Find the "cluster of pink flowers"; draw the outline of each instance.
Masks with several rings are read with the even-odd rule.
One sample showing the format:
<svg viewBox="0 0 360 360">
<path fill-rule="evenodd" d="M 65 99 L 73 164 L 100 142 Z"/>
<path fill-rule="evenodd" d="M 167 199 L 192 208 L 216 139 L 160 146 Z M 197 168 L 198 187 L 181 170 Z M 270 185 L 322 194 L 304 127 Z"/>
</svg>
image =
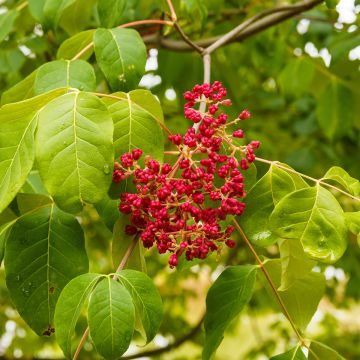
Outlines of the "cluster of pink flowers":
<svg viewBox="0 0 360 360">
<path fill-rule="evenodd" d="M 179 156 L 173 165 L 162 163 L 145 156 L 143 168 L 139 163 L 143 151 L 135 149 L 130 153 L 123 154 L 115 164 L 113 176 L 113 182 L 119 182 L 132 176 L 138 193 L 121 193 L 119 211 L 130 216 L 130 223 L 126 228 L 126 233 L 130 235 L 138 233 L 143 244 L 147 249 L 155 245 L 160 253 L 171 253 L 169 263 L 171 267 L 177 266 L 179 258 L 183 253 L 188 261 L 195 258 L 204 259 L 212 252 L 221 250 L 224 244 L 232 249 L 236 243 L 230 238 L 234 228 L 230 225 L 222 226 L 222 222 L 230 215 L 241 215 L 246 208 L 242 200 L 245 195 L 243 171 L 255 160 L 254 151 L 261 145 L 257 140 L 243 146 L 234 145 L 233 138 L 244 138 L 244 131 L 238 128 L 230 135 L 226 133 L 226 129 L 251 116 L 247 110 L 242 111 L 238 118 L 229 123 L 227 115 L 219 110 L 223 106 L 231 106 L 231 101 L 226 98 L 226 90 L 219 81 L 211 84 L 196 85 L 191 91 L 185 92 L 184 97 L 187 102 L 184 108 L 185 117 L 199 124 L 198 133 L 193 126 L 183 135 L 178 134 L 170 135 L 169 139 L 177 148 Z M 206 103 L 206 112 L 201 112 L 194 107 L 202 102 Z"/>
</svg>

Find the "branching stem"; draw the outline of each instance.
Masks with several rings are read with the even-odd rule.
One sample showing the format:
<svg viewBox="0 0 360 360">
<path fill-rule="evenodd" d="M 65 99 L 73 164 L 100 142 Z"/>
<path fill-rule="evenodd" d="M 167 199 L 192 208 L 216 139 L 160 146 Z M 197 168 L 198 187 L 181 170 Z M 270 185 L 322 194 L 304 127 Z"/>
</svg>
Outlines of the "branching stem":
<svg viewBox="0 0 360 360">
<path fill-rule="evenodd" d="M 124 269 L 125 266 L 131 256 L 136 245 L 138 241 L 138 236 L 134 236 L 134 237 L 120 263 L 115 272 L 119 272 Z M 89 334 L 89 327 L 87 327 L 83 334 L 73 357 L 73 360 L 77 360 L 80 353 L 84 345 Z M 113 280 L 117 279 L 117 275 L 113 275 Z"/>
<path fill-rule="evenodd" d="M 335 186 L 328 183 L 321 179 L 317 179 L 307 175 L 299 172 L 295 170 L 282 165 L 277 161 L 273 161 L 256 157 L 256 161 L 264 163 L 275 166 L 288 172 L 293 173 L 311 181 L 337 191 L 351 198 L 352 199 L 360 202 L 360 198 L 349 193 Z"/>
</svg>

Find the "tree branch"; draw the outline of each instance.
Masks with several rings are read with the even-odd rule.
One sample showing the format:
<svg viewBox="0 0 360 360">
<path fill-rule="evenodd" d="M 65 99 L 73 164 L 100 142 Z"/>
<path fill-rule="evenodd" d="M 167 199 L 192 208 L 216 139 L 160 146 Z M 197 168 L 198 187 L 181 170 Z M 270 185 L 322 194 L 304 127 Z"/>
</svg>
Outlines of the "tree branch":
<svg viewBox="0 0 360 360">
<path fill-rule="evenodd" d="M 217 43 L 216 48 L 229 43 L 237 41 L 241 41 L 255 34 L 293 17 L 303 12 L 311 9 L 317 5 L 323 2 L 323 0 L 306 0 L 293 5 L 279 7 L 261 12 L 244 22 L 234 29 L 234 33 L 230 32 L 219 36 L 198 40 L 193 43 L 200 47 L 207 48 Z M 175 51 L 191 51 L 194 49 L 190 45 L 183 41 L 170 39 L 164 37 L 159 40 L 154 35 L 150 35 L 143 38 L 145 43 L 151 45 L 155 45 L 159 44 L 162 48 Z M 225 41 L 223 39 L 220 46 L 219 41 L 226 36 Z M 209 49 L 213 51 L 212 48 Z"/>
<path fill-rule="evenodd" d="M 193 328 L 186 334 L 185 335 L 166 346 L 161 348 L 155 349 L 137 353 L 132 355 L 124 356 L 120 359 L 127 359 L 125 360 L 136 359 L 142 357 L 149 357 L 158 355 L 169 351 L 180 346 L 185 342 L 189 340 L 195 336 L 201 329 L 202 324 L 204 320 L 205 315 L 203 315 L 194 328 Z"/>
</svg>

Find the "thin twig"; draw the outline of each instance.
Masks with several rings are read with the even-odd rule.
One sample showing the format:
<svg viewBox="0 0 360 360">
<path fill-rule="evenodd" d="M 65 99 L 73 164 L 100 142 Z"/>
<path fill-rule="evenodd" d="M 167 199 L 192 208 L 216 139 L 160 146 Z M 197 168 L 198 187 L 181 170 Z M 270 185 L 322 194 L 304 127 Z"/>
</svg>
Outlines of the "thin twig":
<svg viewBox="0 0 360 360">
<path fill-rule="evenodd" d="M 170 10 L 171 14 L 171 18 L 174 23 L 177 21 L 177 15 L 175 11 L 174 7 L 171 0 L 167 0 L 168 6 Z"/>
<path fill-rule="evenodd" d="M 124 269 L 125 266 L 131 256 L 134 249 L 138 241 L 138 236 L 134 236 L 134 237 L 129 246 L 119 265 L 116 270 L 116 272 L 119 272 Z M 77 360 L 78 357 L 82 349 L 89 334 L 89 327 L 87 327 L 83 334 L 74 354 L 73 360 Z M 117 279 L 117 275 L 113 275 L 113 280 Z"/>
<path fill-rule="evenodd" d="M 131 22 L 117 26 L 119 28 L 125 28 L 134 26 L 138 25 L 147 24 L 160 24 L 164 25 L 173 26 L 175 22 L 171 21 L 163 20 L 153 19 L 155 20 L 150 19 L 148 20 L 140 20 L 132 22 Z"/>
<path fill-rule="evenodd" d="M 179 32 L 179 33 L 182 38 L 188 45 L 192 47 L 199 53 L 203 53 L 204 49 L 204 48 L 198 45 L 189 38 L 184 32 L 180 26 L 176 21 L 174 24 L 175 29 Z"/>
<path fill-rule="evenodd" d="M 203 57 L 204 76 L 203 83 L 205 83 L 210 84 L 211 74 L 211 56 L 205 51 L 203 52 L 202 59 Z M 200 104 L 199 111 L 200 113 L 204 113 L 206 109 L 206 100 L 204 96 L 203 95 L 201 103 Z M 201 123 L 194 123 L 193 127 L 197 132 Z"/>
<path fill-rule="evenodd" d="M 277 301 L 279 304 L 285 315 L 289 321 L 296 335 L 301 343 L 304 343 L 304 339 L 302 337 L 290 315 L 284 303 L 277 290 L 277 289 L 264 265 L 264 264 L 260 258 L 249 240 L 241 227 L 235 219 L 233 219 L 233 223 L 240 235 L 245 242 L 258 263 L 260 268 L 263 273 L 273 292 Z"/>
<path fill-rule="evenodd" d="M 337 191 L 355 200 L 360 202 L 360 198 L 349 193 L 337 187 L 326 182 L 321 179 L 317 179 L 307 175 L 299 172 L 291 168 L 282 165 L 277 161 L 273 161 L 256 157 L 256 161 L 257 161 L 268 164 L 273 165 L 286 171 L 300 176 L 304 178 L 332 189 Z"/>
<path fill-rule="evenodd" d="M 241 41 L 277 24 L 282 22 L 314 7 L 324 1 L 321 0 L 306 0 L 293 5 L 286 6 L 287 10 L 283 7 L 279 7 L 262 12 L 256 15 L 257 20 L 253 18 L 246 20 L 248 26 L 243 26 L 244 22 L 237 27 L 237 32 L 236 36 L 231 35 L 228 40 L 220 45 L 223 46 L 235 41 Z M 143 37 L 143 41 L 147 44 L 159 45 L 163 48 L 174 51 L 191 51 L 195 49 L 185 42 L 180 40 L 175 40 L 167 38 L 161 38 L 159 42 L 157 38 L 158 37 L 151 35 Z M 197 45 L 204 48 L 209 47 L 224 37 L 226 34 L 199 40 L 193 42 Z M 242 30 L 238 30 L 241 25 Z"/>
<path fill-rule="evenodd" d="M 150 357 L 158 355 L 163 353 L 168 352 L 173 349 L 178 347 L 195 336 L 201 329 L 201 327 L 205 317 L 205 315 L 203 315 L 194 328 L 193 328 L 186 334 L 180 338 L 171 343 L 164 347 L 146 351 L 137 353 L 132 355 L 124 356 L 120 359 L 125 359 L 127 360 L 134 359 L 142 357 Z"/>
</svg>

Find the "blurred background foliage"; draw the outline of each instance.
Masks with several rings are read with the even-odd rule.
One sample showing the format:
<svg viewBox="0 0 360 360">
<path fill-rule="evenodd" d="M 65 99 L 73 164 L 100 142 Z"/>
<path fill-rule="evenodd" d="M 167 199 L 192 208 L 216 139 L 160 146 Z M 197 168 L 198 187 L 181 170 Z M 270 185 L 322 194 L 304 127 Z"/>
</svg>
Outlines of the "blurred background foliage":
<svg viewBox="0 0 360 360">
<path fill-rule="evenodd" d="M 352 0 L 330 1 L 310 10 L 243 40 L 221 47 L 212 56 L 212 79 L 223 81 L 238 113 L 246 107 L 253 113 L 252 120 L 244 126 L 249 138 L 262 141 L 261 157 L 284 162 L 309 175 L 319 178 L 332 166 L 339 165 L 356 178 L 360 178 L 360 65 L 360 2 Z M 0 0 L 0 95 L 44 63 L 55 59 L 58 48 L 64 40 L 80 31 L 101 26 L 114 26 L 141 19 L 161 18 L 167 10 L 166 1 L 136 0 L 123 1 L 121 11 L 115 11 L 110 22 L 104 23 L 98 13 L 95 0 L 76 0 L 62 13 L 57 29 L 47 20 L 42 11 L 45 0 L 28 1 Z M 327 283 L 327 291 L 308 329 L 309 336 L 332 346 L 347 359 L 360 359 L 360 251 L 355 238 L 352 238 L 345 256 L 333 266 L 324 266 Z M 159 334 L 153 344 L 154 348 L 164 346 L 189 333 L 202 317 L 207 289 L 223 268 L 215 257 L 204 264 L 180 267 L 179 271 L 169 271 L 165 259 L 152 252 L 146 254 L 148 274 L 153 277 L 163 296 L 166 316 Z M 181 132 L 188 126 L 182 115 L 182 93 L 197 83 L 202 83 L 203 71 L 200 56 L 192 51 L 179 52 L 161 47 L 160 37 L 180 41 L 175 29 L 150 25 L 137 28 L 144 39 L 154 39 L 146 42 L 150 51 L 145 74 L 139 86 L 151 89 L 161 102 L 168 127 L 173 131 Z M 215 359 L 268 359 L 271 355 L 287 350 L 295 341 L 289 326 L 274 304 L 273 300 L 260 286 L 246 311 L 231 327 L 217 354 Z M 174 4 L 183 29 L 192 40 L 207 39 L 227 32 L 247 18 L 261 11 L 296 1 L 260 0 L 175 0 Z M 39 338 L 26 326 L 12 306 L 4 282 L 4 271 L 0 269 L 0 358 L 62 358 L 62 354 L 51 339 Z M 87 249 L 91 262 L 91 271 L 108 272 L 112 270 L 111 253 L 111 233 L 101 221 L 95 209 L 89 206 L 80 219 L 87 235 Z M 202 331 L 195 331 L 190 340 L 168 352 L 150 357 L 164 360 L 197 359 L 201 356 Z M 233 251 L 224 255 L 225 262 L 232 264 L 253 263 L 252 257 L 241 244 Z M 97 74 L 99 91 L 108 91 L 102 75 L 91 57 Z M 278 256 L 277 246 L 258 251 L 269 258 Z M 83 358 L 95 359 L 91 346 L 87 342 Z M 142 351 L 140 342 L 131 347 L 129 353 Z M 79 334 L 85 326 L 84 322 L 79 325 Z M 258 171 L 261 175 L 266 169 L 260 166 Z"/>
</svg>

